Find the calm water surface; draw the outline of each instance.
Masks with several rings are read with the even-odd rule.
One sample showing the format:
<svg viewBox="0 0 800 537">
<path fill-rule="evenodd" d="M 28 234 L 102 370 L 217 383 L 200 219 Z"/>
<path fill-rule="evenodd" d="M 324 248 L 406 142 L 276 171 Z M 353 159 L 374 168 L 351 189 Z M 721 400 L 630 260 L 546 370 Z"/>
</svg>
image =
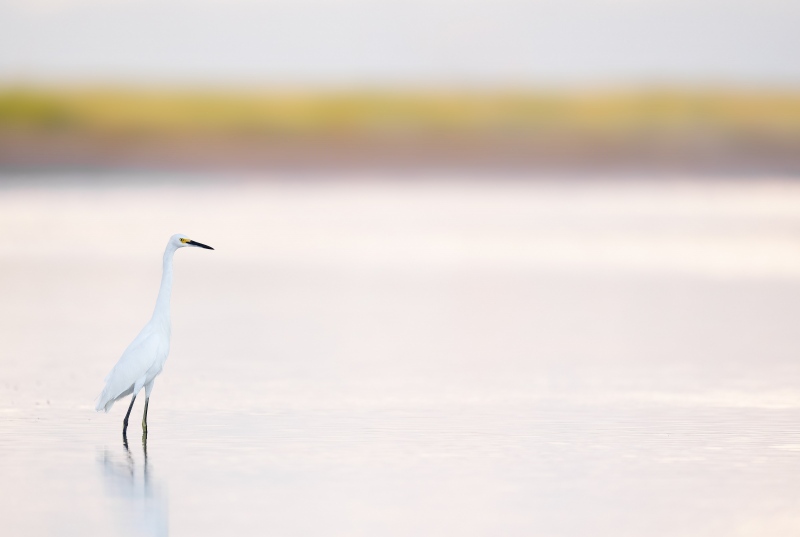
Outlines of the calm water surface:
<svg viewBox="0 0 800 537">
<path fill-rule="evenodd" d="M 776 179 L 652 182 L 625 180 L 516 181 L 386 180 L 261 181 L 256 178 L 60 177 L 33 180 L 8 176 L 0 184 L 0 513 L 4 535 L 171 535 L 748 536 L 800 535 L 800 194 L 800 183 Z M 134 409 L 126 448 L 120 435 L 126 401 L 102 415 L 92 409 L 103 378 L 152 311 L 160 275 L 160 257 L 168 236 L 179 231 L 215 247 L 216 251 L 182 250 L 176 254 L 172 352 L 152 395 L 147 446 L 140 439 L 141 402 Z"/>
</svg>

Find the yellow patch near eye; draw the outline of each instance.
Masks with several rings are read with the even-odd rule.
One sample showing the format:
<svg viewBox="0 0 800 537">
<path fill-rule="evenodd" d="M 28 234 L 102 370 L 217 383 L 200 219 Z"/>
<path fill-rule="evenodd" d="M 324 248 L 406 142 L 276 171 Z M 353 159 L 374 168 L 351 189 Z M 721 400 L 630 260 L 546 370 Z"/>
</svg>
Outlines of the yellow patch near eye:
<svg viewBox="0 0 800 537">
<path fill-rule="evenodd" d="M 179 240 L 183 243 L 186 243 L 191 240 L 187 238 L 182 238 Z"/>
</svg>

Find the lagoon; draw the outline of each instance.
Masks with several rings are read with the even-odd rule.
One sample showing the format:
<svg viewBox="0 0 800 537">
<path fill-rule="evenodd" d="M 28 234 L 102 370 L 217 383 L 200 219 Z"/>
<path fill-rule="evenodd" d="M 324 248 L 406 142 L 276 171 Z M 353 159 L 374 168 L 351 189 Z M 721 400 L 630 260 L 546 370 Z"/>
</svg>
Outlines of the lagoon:
<svg viewBox="0 0 800 537">
<path fill-rule="evenodd" d="M 0 513 L 7 535 L 458 535 L 639 536 L 796 535 L 800 526 L 800 354 L 800 183 L 791 178 L 485 177 L 374 175 L 356 176 L 69 174 L 18 177 L 7 172 L 0 180 Z M 171 355 L 153 390 L 146 447 L 140 439 L 141 402 L 134 408 L 126 447 L 120 433 L 126 402 L 101 415 L 92 409 L 105 375 L 151 313 L 158 287 L 161 253 L 169 235 L 180 231 L 217 249 L 176 254 Z"/>
</svg>

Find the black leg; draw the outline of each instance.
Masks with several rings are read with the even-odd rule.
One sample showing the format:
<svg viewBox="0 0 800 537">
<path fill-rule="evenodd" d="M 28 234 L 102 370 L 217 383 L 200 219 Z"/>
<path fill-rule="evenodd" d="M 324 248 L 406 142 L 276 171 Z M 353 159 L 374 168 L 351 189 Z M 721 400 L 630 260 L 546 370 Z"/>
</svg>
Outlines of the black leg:
<svg viewBox="0 0 800 537">
<path fill-rule="evenodd" d="M 147 397 L 145 403 L 142 423 L 143 437 L 146 437 L 147 433 L 147 414 L 149 402 L 149 397 Z"/>
<path fill-rule="evenodd" d="M 132 396 L 131 402 L 125 417 L 123 421 L 123 436 L 127 435 L 126 434 L 126 430 L 128 425 L 128 420 L 135 401 L 136 395 Z"/>
</svg>

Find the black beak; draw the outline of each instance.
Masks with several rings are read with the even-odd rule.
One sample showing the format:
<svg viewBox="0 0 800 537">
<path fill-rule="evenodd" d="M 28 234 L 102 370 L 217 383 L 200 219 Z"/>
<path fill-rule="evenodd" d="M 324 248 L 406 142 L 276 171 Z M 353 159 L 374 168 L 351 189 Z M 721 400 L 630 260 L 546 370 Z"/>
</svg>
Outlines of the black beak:
<svg viewBox="0 0 800 537">
<path fill-rule="evenodd" d="M 187 240 L 187 244 L 194 246 L 200 247 L 206 249 L 213 250 L 215 249 L 207 245 L 197 242 L 193 240 L 189 240 L 188 242 Z"/>
</svg>

